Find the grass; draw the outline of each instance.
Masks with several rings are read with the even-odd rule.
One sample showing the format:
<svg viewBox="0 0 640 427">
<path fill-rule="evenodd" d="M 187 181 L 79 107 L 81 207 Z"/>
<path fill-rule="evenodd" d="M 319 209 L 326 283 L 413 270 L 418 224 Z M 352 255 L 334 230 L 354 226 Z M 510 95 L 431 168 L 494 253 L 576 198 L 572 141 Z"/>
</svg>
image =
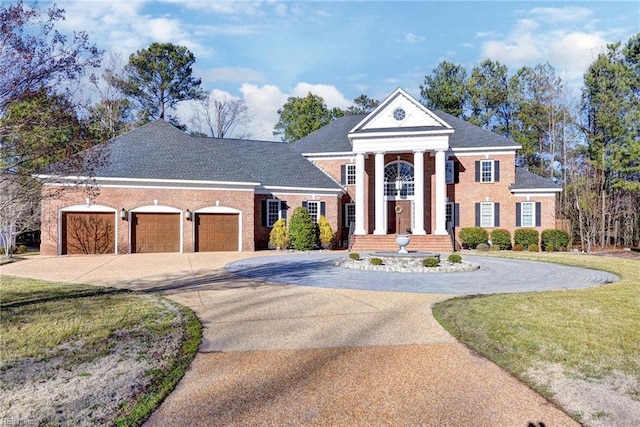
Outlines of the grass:
<svg viewBox="0 0 640 427">
<path fill-rule="evenodd" d="M 530 368 L 545 364 L 559 364 L 578 377 L 600 379 L 618 370 L 640 380 L 640 261 L 636 260 L 562 253 L 519 253 L 501 252 L 490 255 L 537 260 L 608 271 L 622 278 L 619 282 L 591 288 L 578 290 L 517 294 L 505 294 L 456 298 L 436 305 L 434 311 L 435 318 L 456 338 L 526 382 L 523 374 Z M 544 388 L 537 389 L 544 394 Z"/>
<path fill-rule="evenodd" d="M 0 325 L 1 331 L 0 365 L 8 366 L 24 358 L 33 358 L 42 361 L 55 357 L 62 357 L 64 367 L 68 369 L 104 356 L 123 340 L 162 340 L 164 336 L 176 332 L 176 324 L 182 329 L 182 344 L 177 355 L 167 355 L 171 361 L 164 369 L 154 369 L 147 373 L 152 379 L 151 386 L 133 401 L 125 403 L 117 421 L 121 426 L 140 425 L 173 389 L 195 355 L 201 339 L 201 325 L 191 310 L 187 309 L 160 297 L 85 285 L 77 285 L 1 276 L 0 297 Z M 175 322 L 178 315 L 182 317 L 181 321 Z"/>
</svg>

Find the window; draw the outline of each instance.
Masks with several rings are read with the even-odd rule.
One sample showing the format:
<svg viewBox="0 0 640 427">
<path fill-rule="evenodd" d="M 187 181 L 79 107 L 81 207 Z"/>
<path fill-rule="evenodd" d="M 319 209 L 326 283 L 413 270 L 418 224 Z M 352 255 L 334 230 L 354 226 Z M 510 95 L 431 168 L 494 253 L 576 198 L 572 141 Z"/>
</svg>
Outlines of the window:
<svg viewBox="0 0 640 427">
<path fill-rule="evenodd" d="M 345 169 L 346 173 L 346 185 L 355 185 L 356 183 L 356 165 L 354 164 L 347 164 Z"/>
<path fill-rule="evenodd" d="M 475 181 L 477 182 L 488 183 L 499 182 L 499 168 L 500 162 L 496 160 L 482 160 L 474 162 L 476 167 L 475 174 Z"/>
<path fill-rule="evenodd" d="M 494 203 L 481 203 L 481 216 L 480 227 L 494 227 Z"/>
<path fill-rule="evenodd" d="M 315 223 L 318 223 L 320 215 L 325 215 L 325 202 L 319 201 L 307 201 L 302 204 L 307 210 L 310 216 Z"/>
<path fill-rule="evenodd" d="M 530 202 L 525 202 L 521 204 L 521 227 L 534 227 L 535 223 L 534 218 L 535 220 L 535 207 L 534 203 Z"/>
<path fill-rule="evenodd" d="M 353 222 L 355 225 L 355 203 L 348 203 L 344 205 L 344 221 L 343 226 L 345 227 L 349 227 Z"/>
<path fill-rule="evenodd" d="M 541 202 L 522 202 L 520 203 L 516 203 L 516 227 L 541 227 Z"/>
<path fill-rule="evenodd" d="M 450 161 L 446 161 L 446 167 L 445 172 L 446 180 L 446 184 L 453 184 L 457 182 L 456 163 L 455 161 L 449 160 Z"/>
<path fill-rule="evenodd" d="M 386 196 L 410 196 L 414 195 L 414 171 L 413 166 L 409 163 L 400 161 L 386 165 L 384 172 L 384 188 Z"/>
<path fill-rule="evenodd" d="M 264 201 L 263 202 L 263 226 L 271 227 L 281 218 L 286 218 L 286 207 L 285 202 L 280 200 L 274 199 L 269 199 Z"/>
<path fill-rule="evenodd" d="M 489 228 L 494 227 L 500 227 L 500 204 L 493 202 L 482 202 L 480 203 L 476 203 L 476 227 L 485 227 Z"/>
</svg>

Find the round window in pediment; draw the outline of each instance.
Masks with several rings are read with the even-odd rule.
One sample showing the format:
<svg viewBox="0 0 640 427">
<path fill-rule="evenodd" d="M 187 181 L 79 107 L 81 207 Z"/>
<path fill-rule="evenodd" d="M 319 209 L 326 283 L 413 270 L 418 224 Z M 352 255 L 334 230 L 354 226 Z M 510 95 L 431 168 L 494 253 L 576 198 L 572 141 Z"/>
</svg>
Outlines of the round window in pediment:
<svg viewBox="0 0 640 427">
<path fill-rule="evenodd" d="M 404 120 L 406 116 L 406 113 L 404 109 L 400 108 L 396 108 L 393 112 L 393 116 L 395 120 L 400 121 Z"/>
</svg>

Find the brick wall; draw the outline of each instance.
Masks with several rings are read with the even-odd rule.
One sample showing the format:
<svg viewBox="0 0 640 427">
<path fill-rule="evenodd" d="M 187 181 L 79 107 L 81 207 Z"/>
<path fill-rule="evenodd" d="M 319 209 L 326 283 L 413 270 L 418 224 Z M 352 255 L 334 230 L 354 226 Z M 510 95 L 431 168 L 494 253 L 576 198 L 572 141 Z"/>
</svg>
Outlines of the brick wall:
<svg viewBox="0 0 640 427">
<path fill-rule="evenodd" d="M 127 211 L 145 206 L 153 206 L 156 199 L 158 206 L 168 207 L 178 209 L 183 213 L 188 209 L 193 212 L 199 209 L 218 206 L 242 211 L 242 251 L 254 251 L 254 191 L 193 190 L 158 188 L 116 188 L 102 187 L 98 195 L 91 199 L 91 205 L 102 205 L 119 211 L 123 208 Z M 87 195 L 83 190 L 71 187 L 64 190 L 61 195 L 51 199 L 45 197 L 42 204 L 41 253 L 48 255 L 56 255 L 58 251 L 58 213 L 61 208 L 77 205 L 86 205 L 86 200 Z M 129 225 L 127 221 L 121 221 L 118 213 L 118 232 L 117 241 L 119 253 L 127 253 L 129 245 Z M 194 225 L 192 221 L 182 221 L 183 243 L 183 252 L 194 252 Z M 52 192 L 52 189 L 45 188 L 44 192 Z"/>
</svg>

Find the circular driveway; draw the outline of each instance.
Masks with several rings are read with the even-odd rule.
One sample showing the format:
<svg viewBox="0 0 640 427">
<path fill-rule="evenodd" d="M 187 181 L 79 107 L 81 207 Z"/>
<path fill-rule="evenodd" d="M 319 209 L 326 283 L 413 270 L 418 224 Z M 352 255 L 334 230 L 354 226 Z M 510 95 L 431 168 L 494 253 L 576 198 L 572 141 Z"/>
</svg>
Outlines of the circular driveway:
<svg viewBox="0 0 640 427">
<path fill-rule="evenodd" d="M 601 271 L 541 262 L 478 256 L 464 255 L 464 259 L 480 265 L 480 269 L 471 272 L 451 273 L 405 273 L 353 270 L 335 266 L 334 262 L 346 254 L 293 254 L 275 257 L 261 257 L 238 260 L 225 265 L 226 270 L 239 276 L 278 283 L 325 288 L 367 290 L 443 294 L 481 294 L 529 292 L 585 288 L 618 281 L 618 277 L 610 273 Z"/>
</svg>

